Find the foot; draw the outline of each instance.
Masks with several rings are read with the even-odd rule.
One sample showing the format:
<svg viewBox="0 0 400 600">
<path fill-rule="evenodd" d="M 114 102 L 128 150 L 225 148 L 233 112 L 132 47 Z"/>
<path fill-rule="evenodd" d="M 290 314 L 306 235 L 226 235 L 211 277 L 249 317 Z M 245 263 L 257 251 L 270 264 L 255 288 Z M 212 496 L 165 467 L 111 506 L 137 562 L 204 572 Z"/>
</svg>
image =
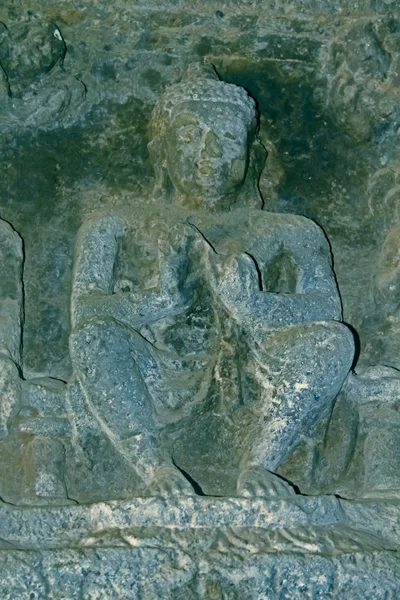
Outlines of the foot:
<svg viewBox="0 0 400 600">
<path fill-rule="evenodd" d="M 237 493 L 239 497 L 254 498 L 252 497 L 275 498 L 293 497 L 296 493 L 292 486 L 279 477 L 275 474 L 261 467 L 252 467 L 248 469 L 243 470 L 239 476 L 237 486 Z"/>
<path fill-rule="evenodd" d="M 149 496 L 171 497 L 176 496 L 192 496 L 196 494 L 191 484 L 182 474 L 178 469 L 172 466 L 162 466 L 157 470 L 153 479 L 149 486 L 146 489 L 144 495 Z"/>
</svg>

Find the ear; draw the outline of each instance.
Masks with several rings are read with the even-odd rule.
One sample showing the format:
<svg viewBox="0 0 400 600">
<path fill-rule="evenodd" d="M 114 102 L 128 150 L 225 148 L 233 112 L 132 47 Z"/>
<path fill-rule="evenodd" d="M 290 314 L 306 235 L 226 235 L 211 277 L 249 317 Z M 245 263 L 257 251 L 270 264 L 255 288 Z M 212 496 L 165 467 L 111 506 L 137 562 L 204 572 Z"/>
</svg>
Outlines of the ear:
<svg viewBox="0 0 400 600">
<path fill-rule="evenodd" d="M 250 147 L 249 152 L 249 165 L 245 181 L 236 203 L 237 206 L 245 206 L 260 209 L 263 207 L 263 202 L 258 185 L 262 170 L 265 164 L 267 155 L 267 151 L 258 138 L 255 138 Z"/>
<path fill-rule="evenodd" d="M 164 202 L 171 198 L 171 192 L 172 184 L 170 180 L 166 164 L 166 160 L 163 137 L 159 135 L 154 137 L 152 141 L 148 143 L 148 148 L 150 159 L 153 165 L 155 178 L 153 193 L 153 200 Z"/>
</svg>

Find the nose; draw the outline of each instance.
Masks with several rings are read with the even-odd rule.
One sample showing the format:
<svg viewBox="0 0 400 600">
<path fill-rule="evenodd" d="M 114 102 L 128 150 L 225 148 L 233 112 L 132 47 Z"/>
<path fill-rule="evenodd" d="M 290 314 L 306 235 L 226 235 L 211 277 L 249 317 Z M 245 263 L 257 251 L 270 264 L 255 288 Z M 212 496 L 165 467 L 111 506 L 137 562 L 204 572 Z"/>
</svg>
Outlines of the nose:
<svg viewBox="0 0 400 600">
<path fill-rule="evenodd" d="M 205 137 L 204 147 L 201 154 L 203 159 L 208 158 L 218 158 L 222 157 L 223 151 L 221 142 L 217 136 L 213 131 L 208 131 Z"/>
</svg>

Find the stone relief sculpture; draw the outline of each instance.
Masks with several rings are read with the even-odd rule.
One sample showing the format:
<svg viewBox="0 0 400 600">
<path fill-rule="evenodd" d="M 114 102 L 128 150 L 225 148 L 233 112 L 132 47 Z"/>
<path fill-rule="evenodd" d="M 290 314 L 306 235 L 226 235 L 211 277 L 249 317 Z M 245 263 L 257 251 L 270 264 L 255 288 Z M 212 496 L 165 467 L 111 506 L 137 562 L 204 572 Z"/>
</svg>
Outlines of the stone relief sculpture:
<svg viewBox="0 0 400 600">
<path fill-rule="evenodd" d="M 153 196 L 122 208 L 94 213 L 82 226 L 77 237 L 71 304 L 72 331 L 69 344 L 74 373 L 68 384 L 51 378 L 24 380 L 21 376 L 22 279 L 23 257 L 21 240 L 7 223 L 1 222 L 1 248 L 6 276 L 2 281 L 1 380 L 1 497 L 15 504 L 67 504 L 138 496 L 193 495 L 252 497 L 292 497 L 298 484 L 305 493 L 338 493 L 353 497 L 381 489 L 397 495 L 398 482 L 394 470 L 377 480 L 378 456 L 367 463 L 361 454 L 377 454 L 375 438 L 390 437 L 386 450 L 396 447 L 396 433 L 389 424 L 384 434 L 373 427 L 360 428 L 361 419 L 382 422 L 385 402 L 376 408 L 390 386 L 392 398 L 400 381 L 394 369 L 377 368 L 349 375 L 354 356 L 353 333 L 341 321 L 341 305 L 333 271 L 329 245 L 320 227 L 304 217 L 264 212 L 256 183 L 266 155 L 257 138 L 256 105 L 244 89 L 220 81 L 211 67 L 192 66 L 181 83 L 174 84 L 163 93 L 152 113 L 150 152 L 156 172 Z M 300 458 L 313 435 L 317 441 L 313 451 L 325 459 Z M 325 431 L 323 447 L 318 446 L 318 430 Z M 345 472 L 354 484 L 340 481 Z"/>
<path fill-rule="evenodd" d="M 71 299 L 70 353 L 73 371 L 68 383 L 49 377 L 25 379 L 22 342 L 24 314 L 24 253 L 22 239 L 7 221 L 0 220 L 0 551 L 6 555 L 0 570 L 0 590 L 5 598 L 107 597 L 114 598 L 224 598 L 299 597 L 372 597 L 376 590 L 398 590 L 395 550 L 399 544 L 400 377 L 397 370 L 388 366 L 356 367 L 353 332 L 344 324 L 329 244 L 320 226 L 301 216 L 265 212 L 258 189 L 258 179 L 266 154 L 257 137 L 257 113 L 254 101 L 243 88 L 222 82 L 211 67 L 193 65 L 181 81 L 164 90 L 152 113 L 149 150 L 155 169 L 155 186 L 150 198 L 134 198 L 129 205 L 95 211 L 81 226 L 76 241 Z M 394 227 L 383 246 L 374 287 L 393 313 L 397 312 L 398 254 Z"/>
<path fill-rule="evenodd" d="M 182 472 L 188 474 L 204 493 L 214 495 L 262 495 L 295 493 L 289 485 L 272 474 L 304 435 L 328 412 L 351 366 L 354 352 L 352 334 L 341 322 L 340 301 L 332 269 L 329 246 L 322 231 L 313 222 L 301 217 L 265 213 L 256 187 L 261 149 L 256 138 L 257 117 L 254 102 L 243 89 L 220 82 L 215 73 L 191 71 L 184 82 L 170 87 L 160 99 L 152 116 L 153 139 L 149 147 L 156 163 L 155 202 L 95 216 L 82 226 L 78 238 L 72 301 L 71 355 L 76 379 L 71 397 L 79 393 L 102 434 L 106 432 L 116 452 L 139 474 L 147 494 L 166 487 L 177 494 L 195 492 Z"/>
<path fill-rule="evenodd" d="M 11 503 L 35 504 L 68 504 L 64 482 L 64 447 L 58 438 L 70 436 L 70 426 L 65 413 L 65 383 L 49 378 L 26 380 L 21 377 L 22 367 L 21 337 L 23 320 L 23 246 L 21 238 L 7 222 L 0 220 L 0 251 L 2 270 L 0 286 L 0 447 L 1 462 L 0 467 L 0 496 Z"/>
<path fill-rule="evenodd" d="M 72 108 L 76 110 L 85 98 L 86 90 L 84 84 L 64 71 L 62 67 L 66 51 L 66 46 L 59 28 L 51 23 L 33 21 L 15 25 L 11 31 L 2 23 L 0 23 L 0 104 L 2 108 L 1 127 L 3 132 L 18 125 L 40 127 L 65 119 Z"/>
<path fill-rule="evenodd" d="M 2 266 L 2 276 L 0 282 L 0 375 L 2 395 L 0 409 L 0 438 L 6 437 L 11 423 L 19 410 L 20 384 L 19 367 L 21 363 L 21 337 L 23 313 L 22 308 L 22 267 L 23 261 L 22 240 L 9 224 L 4 221 L 0 221 L 0 262 Z"/>
<path fill-rule="evenodd" d="M 374 132 L 374 123 L 381 119 L 386 125 L 385 132 L 391 129 L 395 123 L 396 105 L 396 86 L 389 94 L 387 83 L 392 73 L 395 42 L 395 38 L 387 23 L 358 22 L 350 24 L 346 30 L 328 44 L 326 50 L 327 55 L 325 64 L 331 64 L 333 76 L 329 78 L 328 91 L 328 98 L 334 118 L 338 121 L 347 135 L 355 137 L 360 140 L 368 140 Z M 367 85 L 362 84 L 366 81 Z"/>
</svg>

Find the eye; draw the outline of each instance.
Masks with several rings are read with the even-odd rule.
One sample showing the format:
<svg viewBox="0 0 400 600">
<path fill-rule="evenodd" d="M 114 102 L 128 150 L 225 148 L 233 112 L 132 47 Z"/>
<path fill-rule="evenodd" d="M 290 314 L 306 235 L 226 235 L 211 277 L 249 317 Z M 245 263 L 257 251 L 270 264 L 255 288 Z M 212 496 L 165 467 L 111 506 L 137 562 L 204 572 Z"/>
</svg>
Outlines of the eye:
<svg viewBox="0 0 400 600">
<path fill-rule="evenodd" d="M 183 130 L 178 134 L 178 138 L 180 142 L 187 143 L 191 143 L 193 140 L 193 135 L 191 131 L 187 130 Z"/>
<path fill-rule="evenodd" d="M 237 140 L 237 136 L 233 134 L 229 133 L 231 132 L 226 132 L 224 135 L 225 137 L 230 139 L 233 140 Z"/>
<path fill-rule="evenodd" d="M 191 125 L 195 126 L 199 124 L 199 120 L 197 116 L 191 113 L 180 113 L 173 121 L 174 128 L 175 127 L 186 127 Z"/>
<path fill-rule="evenodd" d="M 198 136 L 200 132 L 198 128 L 191 126 L 193 127 L 190 127 L 180 128 L 177 133 L 177 135 L 179 142 L 184 143 L 188 143 L 186 144 L 193 142 L 196 136 L 197 137 Z"/>
</svg>

